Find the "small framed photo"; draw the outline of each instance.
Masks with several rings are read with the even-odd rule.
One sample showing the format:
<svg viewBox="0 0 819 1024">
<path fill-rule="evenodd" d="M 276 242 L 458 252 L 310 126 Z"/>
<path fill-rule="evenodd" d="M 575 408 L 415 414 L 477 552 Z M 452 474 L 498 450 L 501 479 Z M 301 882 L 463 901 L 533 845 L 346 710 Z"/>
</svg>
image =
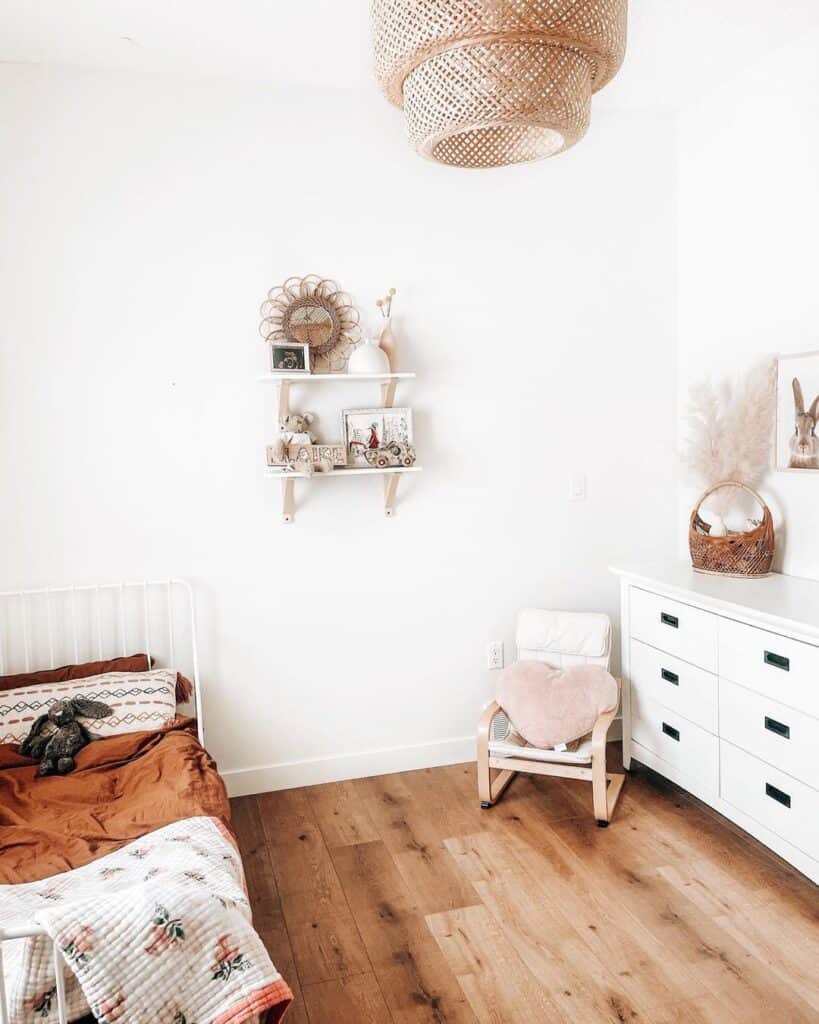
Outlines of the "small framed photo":
<svg viewBox="0 0 819 1024">
<path fill-rule="evenodd" d="M 294 374 L 302 373 L 307 374 L 311 373 L 310 357 L 310 345 L 305 343 L 283 342 L 275 342 L 271 344 L 271 369 L 273 373 Z"/>
<path fill-rule="evenodd" d="M 776 415 L 776 469 L 783 471 L 819 471 L 819 439 L 816 433 L 817 422 L 819 418 L 819 351 L 793 355 L 783 355 L 778 358 Z"/>
<path fill-rule="evenodd" d="M 348 466 L 367 467 L 386 465 L 407 465 L 402 455 L 411 451 L 414 462 L 412 419 L 412 411 L 408 408 L 372 408 L 347 410 L 343 412 L 343 437 L 348 459 Z M 379 462 L 375 458 L 375 452 L 385 453 Z"/>
</svg>

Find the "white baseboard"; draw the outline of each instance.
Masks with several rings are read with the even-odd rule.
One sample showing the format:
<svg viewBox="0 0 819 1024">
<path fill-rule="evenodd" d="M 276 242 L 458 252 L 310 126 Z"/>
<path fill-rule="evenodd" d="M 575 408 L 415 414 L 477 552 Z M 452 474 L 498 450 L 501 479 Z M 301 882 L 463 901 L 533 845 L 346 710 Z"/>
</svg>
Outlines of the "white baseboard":
<svg viewBox="0 0 819 1024">
<path fill-rule="evenodd" d="M 476 757 L 476 736 L 471 735 L 428 743 L 363 751 L 308 760 L 286 762 L 222 772 L 230 797 L 235 797 L 403 771 L 474 761 Z M 623 722 L 618 718 L 611 725 L 608 736 L 611 741 L 621 740 Z"/>
<path fill-rule="evenodd" d="M 358 752 L 308 760 L 285 762 L 243 769 L 227 770 L 221 773 L 226 783 L 229 796 L 233 797 L 416 769 L 473 761 L 476 756 L 476 738 L 474 734 L 469 736 L 442 740 L 436 742 Z"/>
</svg>

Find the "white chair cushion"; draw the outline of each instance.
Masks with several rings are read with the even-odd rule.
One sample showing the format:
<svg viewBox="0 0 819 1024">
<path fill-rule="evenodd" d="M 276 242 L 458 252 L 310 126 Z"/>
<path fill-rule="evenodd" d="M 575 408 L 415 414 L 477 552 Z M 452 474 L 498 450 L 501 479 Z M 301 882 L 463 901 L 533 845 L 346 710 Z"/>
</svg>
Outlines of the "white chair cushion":
<svg viewBox="0 0 819 1024">
<path fill-rule="evenodd" d="M 544 660 L 543 655 L 552 654 L 581 660 L 590 659 L 609 659 L 611 643 L 611 624 L 608 616 L 600 613 L 568 612 L 527 609 L 519 612 L 516 639 L 519 659 Z"/>
<path fill-rule="evenodd" d="M 489 745 L 489 752 L 491 756 L 504 757 L 510 757 L 547 763 L 584 764 L 590 763 L 592 759 L 592 737 L 588 736 L 570 745 L 566 751 L 538 748 L 527 744 L 519 745 L 512 740 L 492 741 Z"/>
</svg>

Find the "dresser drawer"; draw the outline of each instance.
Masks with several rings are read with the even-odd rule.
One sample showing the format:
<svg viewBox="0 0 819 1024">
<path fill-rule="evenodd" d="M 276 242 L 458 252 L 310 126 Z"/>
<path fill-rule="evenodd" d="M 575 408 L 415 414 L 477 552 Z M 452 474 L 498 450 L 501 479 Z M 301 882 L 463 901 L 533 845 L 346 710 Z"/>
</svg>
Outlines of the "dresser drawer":
<svg viewBox="0 0 819 1024">
<path fill-rule="evenodd" d="M 713 735 L 674 712 L 652 701 L 642 698 L 638 695 L 638 700 L 632 702 L 632 738 L 637 742 L 693 780 L 698 781 L 700 787 L 717 794 L 719 786 L 719 740 Z"/>
<path fill-rule="evenodd" d="M 719 686 L 720 737 L 815 788 L 819 790 L 819 720 L 813 718 L 761 695 L 747 690 L 721 678 Z"/>
<path fill-rule="evenodd" d="M 720 791 L 723 799 L 811 857 L 819 859 L 819 792 L 757 759 L 722 739 L 720 743 Z"/>
<path fill-rule="evenodd" d="M 819 648 L 728 619 L 720 620 L 719 637 L 719 672 L 721 676 L 783 704 L 819 718 Z"/>
<path fill-rule="evenodd" d="M 712 733 L 717 734 L 718 683 L 715 675 L 632 638 L 630 645 L 629 679 L 631 684 L 632 700 L 636 699 L 634 695 L 657 703 L 679 714 Z"/>
<path fill-rule="evenodd" d="M 632 587 L 630 591 L 630 634 L 635 638 L 709 671 L 717 671 L 717 617 L 711 613 Z"/>
</svg>

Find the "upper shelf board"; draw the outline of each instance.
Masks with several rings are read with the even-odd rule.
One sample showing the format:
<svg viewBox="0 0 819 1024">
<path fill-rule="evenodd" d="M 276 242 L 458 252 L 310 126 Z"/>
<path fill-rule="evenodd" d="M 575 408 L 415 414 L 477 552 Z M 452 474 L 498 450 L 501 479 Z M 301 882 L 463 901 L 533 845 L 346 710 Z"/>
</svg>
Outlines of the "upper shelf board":
<svg viewBox="0 0 819 1024">
<path fill-rule="evenodd" d="M 334 373 L 318 374 L 296 373 L 292 374 L 269 372 L 257 377 L 259 381 L 278 383 L 295 383 L 325 381 L 384 381 L 413 379 L 417 376 L 415 372 L 401 372 L 380 374 L 358 373 Z"/>
</svg>

